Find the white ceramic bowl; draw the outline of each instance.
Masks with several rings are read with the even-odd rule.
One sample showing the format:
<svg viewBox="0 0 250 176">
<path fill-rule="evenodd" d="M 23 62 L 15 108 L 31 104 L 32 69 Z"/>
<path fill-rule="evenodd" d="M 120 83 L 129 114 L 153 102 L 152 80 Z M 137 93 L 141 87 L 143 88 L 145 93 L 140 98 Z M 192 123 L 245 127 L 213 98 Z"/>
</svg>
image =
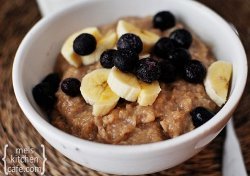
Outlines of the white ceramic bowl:
<svg viewBox="0 0 250 176">
<path fill-rule="evenodd" d="M 188 159 L 197 153 L 213 139 L 219 133 L 229 120 L 239 101 L 245 86 L 247 74 L 247 64 L 245 52 L 239 39 L 227 22 L 211 10 L 197 2 L 188 0 L 146 0 L 108 0 L 102 1 L 92 0 L 78 3 L 67 9 L 43 19 L 36 24 L 26 36 L 22 42 L 17 52 L 14 63 L 13 70 L 13 83 L 16 96 L 21 108 L 29 120 L 41 135 L 55 148 L 67 157 L 80 164 L 90 168 L 108 173 L 119 174 L 141 174 L 157 172 L 177 165 Z M 161 10 L 169 10 L 173 12 L 178 20 L 181 20 L 208 44 L 210 45 L 214 53 L 217 58 L 230 61 L 233 65 L 233 75 L 232 86 L 230 96 L 226 104 L 212 119 L 202 126 L 188 133 L 176 138 L 156 143 L 133 146 L 119 146 L 103 144 L 88 141 L 75 137 L 60 130 L 51 125 L 35 103 L 31 93 L 32 87 L 40 81 L 47 74 L 51 72 L 57 55 L 60 51 L 63 42 L 68 35 L 84 27 L 105 24 L 116 20 L 120 17 L 133 15 L 140 16 L 152 15 Z"/>
</svg>

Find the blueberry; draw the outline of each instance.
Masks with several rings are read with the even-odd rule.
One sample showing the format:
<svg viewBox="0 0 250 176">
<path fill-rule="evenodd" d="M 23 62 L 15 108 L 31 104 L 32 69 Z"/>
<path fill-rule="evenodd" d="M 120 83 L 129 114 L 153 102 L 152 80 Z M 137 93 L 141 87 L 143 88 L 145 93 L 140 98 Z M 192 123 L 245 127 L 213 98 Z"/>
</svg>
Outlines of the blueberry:
<svg viewBox="0 0 250 176">
<path fill-rule="evenodd" d="M 48 112 L 52 110 L 55 102 L 56 100 L 56 98 L 54 94 L 54 90 L 53 90 L 48 82 L 44 82 L 37 84 L 32 90 L 32 92 L 34 99 L 39 106 Z"/>
<path fill-rule="evenodd" d="M 78 79 L 74 78 L 67 78 L 63 80 L 61 84 L 61 88 L 63 92 L 67 95 L 68 95 L 72 97 L 78 96 L 80 93 L 80 87 L 81 83 Z"/>
<path fill-rule="evenodd" d="M 153 59 L 149 57 L 150 58 L 146 58 L 139 60 L 136 69 L 136 76 L 141 80 L 147 83 L 152 83 L 154 81 L 159 79 L 161 72 L 160 64 L 156 61 Z"/>
<path fill-rule="evenodd" d="M 212 118 L 214 115 L 214 113 L 203 107 L 197 107 L 191 111 L 190 114 L 192 116 L 192 120 L 195 127 L 198 127 L 202 125 Z"/>
<path fill-rule="evenodd" d="M 60 81 L 60 78 L 58 73 L 51 73 L 49 74 L 44 78 L 42 82 L 46 82 L 50 85 L 53 92 L 56 92 L 58 89 Z"/>
<path fill-rule="evenodd" d="M 114 65 L 114 53 L 118 50 L 113 49 L 109 49 L 105 51 L 101 54 L 100 59 L 100 61 L 101 65 L 105 68 L 112 68 Z"/>
<path fill-rule="evenodd" d="M 176 67 L 169 61 L 167 60 L 163 60 L 159 62 L 160 64 L 161 69 L 161 73 L 160 80 L 166 83 L 169 83 L 175 81 L 177 76 L 177 71 Z"/>
<path fill-rule="evenodd" d="M 73 48 L 76 54 L 77 53 L 78 55 L 82 55 L 82 56 L 91 54 L 96 48 L 96 44 L 97 44 L 95 37 L 92 35 L 87 33 L 83 33 L 81 34 L 77 37 L 76 38 L 73 43 Z"/>
<path fill-rule="evenodd" d="M 173 63 L 178 70 L 182 70 L 183 67 L 185 63 L 191 60 L 191 56 L 189 52 L 188 51 L 188 50 L 181 48 L 173 48 L 172 50 L 171 48 L 165 56 L 164 59 L 168 60 Z"/>
<path fill-rule="evenodd" d="M 159 29 L 163 31 L 164 30 L 168 29 L 175 26 L 175 18 L 173 14 L 171 12 L 167 11 L 160 11 L 162 12 L 158 12 L 153 18 L 153 25 L 154 27 Z"/>
<path fill-rule="evenodd" d="M 174 31 L 170 34 L 170 39 L 174 40 L 177 46 L 180 47 L 188 49 L 190 46 L 192 42 L 192 36 L 189 31 L 188 31 L 184 29 L 178 29 Z"/>
<path fill-rule="evenodd" d="M 154 46 L 154 47 L 153 51 L 155 55 L 162 58 L 166 57 L 166 56 L 168 53 L 168 51 L 174 48 L 175 48 L 175 46 L 174 41 L 173 41 L 170 39 L 166 37 L 163 37 L 159 39 Z"/>
<path fill-rule="evenodd" d="M 206 69 L 200 61 L 196 60 L 191 60 L 185 64 L 183 70 L 184 74 L 183 72 L 183 78 L 187 81 L 193 83 L 202 83 L 206 75 Z"/>
<path fill-rule="evenodd" d="M 121 36 L 117 42 L 117 48 L 120 49 L 128 49 L 133 50 L 137 53 L 140 53 L 141 52 L 143 48 L 143 44 L 141 40 L 137 35 L 130 33 L 126 33 Z"/>
<path fill-rule="evenodd" d="M 132 50 L 126 49 L 119 49 L 121 50 L 116 50 L 118 51 L 114 53 L 114 65 L 120 70 L 124 72 L 129 72 L 133 71 L 134 68 L 136 64 L 139 59 L 139 57 L 137 53 Z"/>
</svg>

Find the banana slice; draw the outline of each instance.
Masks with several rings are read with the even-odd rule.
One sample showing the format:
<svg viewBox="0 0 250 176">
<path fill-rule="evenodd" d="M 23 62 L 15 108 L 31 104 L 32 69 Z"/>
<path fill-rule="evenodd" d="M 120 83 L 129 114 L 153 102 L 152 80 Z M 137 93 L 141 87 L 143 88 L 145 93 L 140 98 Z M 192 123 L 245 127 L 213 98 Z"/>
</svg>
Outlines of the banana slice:
<svg viewBox="0 0 250 176">
<path fill-rule="evenodd" d="M 107 83 L 107 79 L 108 79 L 110 73 L 110 69 L 105 69 L 101 68 L 103 69 L 98 69 L 91 72 L 84 76 L 82 79 L 80 90 L 82 95 L 86 102 L 93 106 L 93 109 L 92 114 L 95 116 L 101 116 L 105 115 L 111 110 L 115 107 L 119 99 L 119 96 L 117 95 L 112 91 Z"/>
<path fill-rule="evenodd" d="M 147 30 L 144 30 L 137 27 L 132 24 L 127 22 L 123 20 L 119 20 L 121 21 L 118 21 L 117 28 L 116 30 L 118 35 L 118 38 L 122 36 L 123 34 L 128 33 L 133 33 L 139 36 L 141 39 L 143 43 L 143 53 L 146 53 L 150 51 L 153 46 L 158 40 L 160 37 L 160 36 L 154 33 Z"/>
<path fill-rule="evenodd" d="M 206 78 L 204 82 L 205 88 L 207 93 L 212 100 L 220 107 L 226 102 L 229 89 L 229 85 L 232 73 L 232 64 L 228 62 L 224 61 L 216 61 L 209 66 Z"/>
<path fill-rule="evenodd" d="M 61 53 L 65 59 L 66 59 L 69 64 L 75 67 L 79 67 L 82 63 L 81 58 L 82 57 L 78 55 L 74 52 L 73 47 L 73 42 L 77 36 L 83 33 L 87 33 L 91 34 L 95 37 L 97 41 L 100 40 L 101 36 L 101 34 L 97 28 L 95 27 L 89 27 L 75 33 L 68 37 L 64 43 L 61 49 Z"/>
<path fill-rule="evenodd" d="M 101 54 L 107 49 L 113 48 L 115 45 L 117 40 L 117 36 L 115 32 L 108 32 L 105 36 L 98 41 L 97 40 L 97 45 L 96 50 L 92 53 L 88 55 L 84 56 L 81 57 L 83 65 L 89 65 L 97 61 L 99 61 Z"/>
<path fill-rule="evenodd" d="M 113 67 L 110 72 L 107 82 L 108 82 L 108 84 L 112 90 L 114 92 L 119 96 L 127 100 L 132 102 L 136 101 L 140 93 L 141 89 L 138 81 L 136 77 L 132 74 L 128 73 L 124 73 L 115 67 Z"/>
<path fill-rule="evenodd" d="M 138 100 L 137 101 L 139 105 L 144 106 L 152 105 L 156 99 L 161 90 L 160 86 L 158 81 L 154 81 L 154 82 L 150 84 L 142 82 L 143 81 L 139 81 L 140 87 L 141 87 L 141 91 L 138 97 Z"/>
<path fill-rule="evenodd" d="M 151 54 L 146 54 L 146 53 L 142 55 L 139 55 L 139 59 L 143 59 L 151 56 L 149 55 Z"/>
<path fill-rule="evenodd" d="M 141 30 L 132 24 L 123 20 L 119 20 L 117 24 L 116 33 L 117 31 L 118 38 L 119 38 L 124 34 L 132 32 L 130 33 L 136 33 L 134 34 L 141 32 Z"/>
</svg>

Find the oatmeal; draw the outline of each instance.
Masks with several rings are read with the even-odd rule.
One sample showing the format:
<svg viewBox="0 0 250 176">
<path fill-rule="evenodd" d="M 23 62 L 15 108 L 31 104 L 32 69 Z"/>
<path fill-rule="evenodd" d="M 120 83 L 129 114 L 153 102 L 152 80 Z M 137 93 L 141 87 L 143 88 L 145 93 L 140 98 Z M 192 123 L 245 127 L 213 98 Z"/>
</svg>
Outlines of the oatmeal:
<svg viewBox="0 0 250 176">
<path fill-rule="evenodd" d="M 49 116 L 53 125 L 62 130 L 75 136 L 88 140 L 102 143 L 126 145 L 131 144 L 142 144 L 155 142 L 173 138 L 190 131 L 209 120 L 219 108 L 215 102 L 209 97 L 203 84 L 208 67 L 216 61 L 210 49 L 196 36 L 186 30 L 184 25 L 171 20 L 166 24 L 162 24 L 151 17 L 126 17 L 114 23 L 101 26 L 97 28 L 87 28 L 78 33 L 71 36 L 66 40 L 71 42 L 70 47 L 63 45 L 61 54 L 58 55 L 54 70 L 61 78 L 60 88 L 54 93 L 55 99 L 53 108 Z M 199 114 L 207 118 L 204 122 L 196 118 Z M 86 46 L 81 43 L 86 40 L 90 42 Z M 33 90 L 34 99 L 41 104 L 37 99 Z M 125 35 L 120 33 L 125 30 Z M 90 31 L 91 35 L 85 32 Z"/>
<path fill-rule="evenodd" d="M 155 142 L 175 137 L 192 130 L 194 127 L 189 112 L 195 107 L 202 106 L 212 110 L 216 110 L 216 104 L 207 96 L 203 85 L 188 83 L 182 80 L 178 80 L 173 83 L 161 85 L 162 90 L 153 105 L 144 107 L 134 103 L 127 102 L 119 103 L 116 108 L 107 115 L 98 117 L 92 116 L 92 107 L 86 103 L 82 97 L 70 97 L 66 95 L 59 89 L 56 95 L 58 100 L 56 104 L 56 109 L 57 113 L 54 113 L 52 117 L 52 124 L 63 130 L 68 129 L 68 132 L 81 138 L 101 142 L 115 144 L 139 144 Z M 60 54 L 57 61 L 55 71 L 63 75 L 63 79 L 70 77 L 78 78 L 80 81 L 84 75 L 98 68 L 102 68 L 99 62 L 89 66 L 84 66 L 77 68 L 69 66 L 65 61 Z M 190 51 L 193 57 L 203 62 L 205 66 L 208 66 L 215 60 L 207 46 L 197 38 L 195 38 L 191 46 Z M 128 18 L 125 20 L 149 30 L 150 29 L 155 32 L 164 36 L 168 36 L 171 31 L 161 32 L 152 28 L 151 23 L 151 18 Z M 109 25 L 100 28 L 104 32 L 115 28 L 115 25 Z M 180 24 L 176 25 L 177 29 L 183 26 Z M 66 119 L 63 121 L 60 119 L 62 118 Z"/>
</svg>

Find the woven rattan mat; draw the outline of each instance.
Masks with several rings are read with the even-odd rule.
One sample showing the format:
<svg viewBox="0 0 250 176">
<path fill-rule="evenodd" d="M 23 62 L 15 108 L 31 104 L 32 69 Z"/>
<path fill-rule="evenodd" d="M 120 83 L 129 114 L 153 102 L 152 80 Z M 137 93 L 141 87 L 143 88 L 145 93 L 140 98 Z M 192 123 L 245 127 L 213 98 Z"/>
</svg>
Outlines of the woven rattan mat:
<svg viewBox="0 0 250 176">
<path fill-rule="evenodd" d="M 39 148 L 40 144 L 45 144 L 47 161 L 45 166 L 46 170 L 45 175 L 108 175 L 97 172 L 79 165 L 63 156 L 48 144 L 33 127 L 26 118 L 20 109 L 14 95 L 11 78 L 12 65 L 14 56 L 18 46 L 24 36 L 33 25 L 41 18 L 36 2 L 33 0 L 0 0 L 0 77 L 2 82 L 0 86 L 0 158 L 4 156 L 4 145 L 8 143 L 8 152 L 14 152 L 16 148 L 23 148 L 28 147 Z M 224 134 L 223 131 L 218 137 L 201 152 L 197 155 L 184 163 L 171 169 L 153 175 L 221 175 Z M 201 1 L 214 9 L 229 21 L 233 23 L 239 31 L 242 40 L 250 57 L 250 1 L 246 0 L 238 0 L 232 1 L 222 0 L 218 1 L 206 0 Z M 250 173 L 250 110 L 249 106 L 250 100 L 250 85 L 248 80 L 247 88 L 235 114 L 235 123 L 236 131 L 240 141 L 248 173 Z M 4 162 L 0 160 L 0 175 L 4 175 Z M 41 158 L 41 150 L 37 149 L 31 154 Z M 39 166 L 41 163 L 31 164 L 33 163 L 21 163 L 27 167 L 35 165 Z M 30 174 L 20 174 L 16 173 L 12 175 L 28 175 Z M 31 173 L 30 175 L 35 175 L 35 173 Z"/>
</svg>

